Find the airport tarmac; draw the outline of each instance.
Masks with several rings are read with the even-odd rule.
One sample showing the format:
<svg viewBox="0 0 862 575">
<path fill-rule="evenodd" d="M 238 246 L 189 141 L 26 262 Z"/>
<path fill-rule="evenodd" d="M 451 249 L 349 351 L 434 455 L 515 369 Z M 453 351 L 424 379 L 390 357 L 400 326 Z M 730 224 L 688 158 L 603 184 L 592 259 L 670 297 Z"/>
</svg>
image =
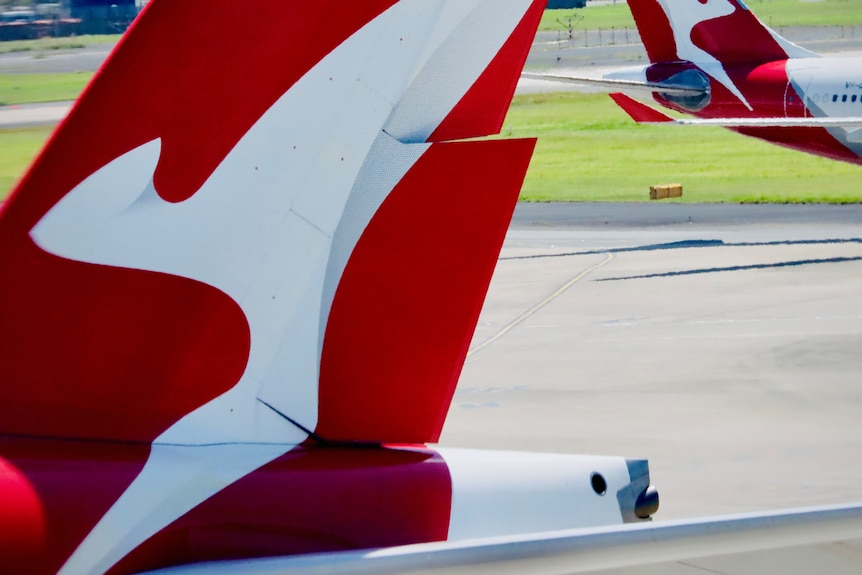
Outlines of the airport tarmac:
<svg viewBox="0 0 862 575">
<path fill-rule="evenodd" d="M 858 501 L 862 482 L 862 206 L 845 206 L 819 211 L 817 206 L 731 206 L 725 222 L 711 217 L 713 206 L 610 204 L 520 204 L 503 249 L 441 440 L 447 446 L 619 455 L 650 459 L 653 481 L 663 498 L 658 520 Z M 553 212 L 557 224 L 535 215 Z"/>
<path fill-rule="evenodd" d="M 66 116 L 71 108 L 73 102 L 52 102 L 50 103 L 26 104 L 7 106 L 0 106 L 0 129 L 13 128 L 22 128 L 42 126 L 50 126 L 56 124 Z"/>
</svg>

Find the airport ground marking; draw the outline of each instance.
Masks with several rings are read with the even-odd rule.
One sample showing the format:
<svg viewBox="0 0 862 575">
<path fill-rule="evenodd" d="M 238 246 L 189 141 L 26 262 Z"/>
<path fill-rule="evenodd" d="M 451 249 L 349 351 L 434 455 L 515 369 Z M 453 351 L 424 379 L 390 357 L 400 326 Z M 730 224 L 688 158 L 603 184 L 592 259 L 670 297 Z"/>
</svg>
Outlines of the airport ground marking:
<svg viewBox="0 0 862 575">
<path fill-rule="evenodd" d="M 592 272 L 604 266 L 612 261 L 615 257 L 613 253 L 607 253 L 605 260 L 587 269 L 568 281 L 552 293 L 507 324 L 498 332 L 468 352 L 467 358 L 469 358 L 498 340 L 553 301 Z"/>
</svg>

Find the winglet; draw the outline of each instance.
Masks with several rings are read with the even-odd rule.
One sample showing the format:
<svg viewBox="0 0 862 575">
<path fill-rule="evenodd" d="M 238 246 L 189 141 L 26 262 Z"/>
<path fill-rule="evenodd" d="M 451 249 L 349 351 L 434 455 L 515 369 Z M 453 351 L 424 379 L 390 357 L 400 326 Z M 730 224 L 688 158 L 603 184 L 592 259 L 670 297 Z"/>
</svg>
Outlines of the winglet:
<svg viewBox="0 0 862 575">
<path fill-rule="evenodd" d="M 619 106 L 637 123 L 663 123 L 674 122 L 673 118 L 642 103 L 622 93 L 616 92 L 609 95 L 615 102 Z"/>
</svg>

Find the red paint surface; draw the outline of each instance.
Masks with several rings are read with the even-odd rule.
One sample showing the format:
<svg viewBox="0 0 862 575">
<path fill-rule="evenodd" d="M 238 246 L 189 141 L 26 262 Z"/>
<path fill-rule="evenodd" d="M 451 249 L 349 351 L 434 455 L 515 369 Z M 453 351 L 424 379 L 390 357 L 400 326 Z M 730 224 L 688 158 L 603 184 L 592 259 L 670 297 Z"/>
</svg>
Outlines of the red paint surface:
<svg viewBox="0 0 862 575">
<path fill-rule="evenodd" d="M 149 446 L 84 442 L 2 438 L 0 442 L 0 499 L 4 502 L 0 509 L 0 561 L 3 572 L 36 575 L 56 573 L 75 549 L 140 471 L 149 453 Z M 9 502 L 17 502 L 11 513 Z M 15 538 L 6 539 L 11 532 Z"/>
<path fill-rule="evenodd" d="M 727 74 L 744 96 L 751 109 L 726 87 L 715 79 L 711 79 L 711 97 L 709 106 L 694 115 L 703 118 L 748 118 L 801 116 L 805 113 L 800 101 L 797 105 L 785 106 L 785 98 L 789 82 L 786 70 L 786 59 L 759 65 L 739 65 L 726 67 Z"/>
<path fill-rule="evenodd" d="M 830 134 L 827 129 L 816 127 L 795 127 L 785 128 L 767 127 L 765 128 L 734 128 L 733 130 L 741 134 L 765 140 L 778 145 L 799 151 L 818 155 L 832 159 L 858 164 L 862 164 L 862 159 L 851 150 L 844 146 Z"/>
<path fill-rule="evenodd" d="M 6 459 L 0 458 L 0 498 L 4 502 L 0 509 L 0 562 L 4 565 L 21 565 L 30 558 L 42 553 L 45 548 L 46 538 L 45 512 L 34 487 L 23 472 Z"/>
<path fill-rule="evenodd" d="M 670 23 L 661 5 L 655 0 L 628 0 L 628 6 L 637 24 L 640 36 L 648 55 L 650 62 L 656 63 L 665 62 L 672 62 L 678 60 L 676 43 Z"/>
<path fill-rule="evenodd" d="M 759 116 L 774 117 L 800 117 L 804 115 L 804 108 L 800 99 L 796 99 L 796 104 L 787 105 L 785 98 L 787 93 L 789 81 L 786 70 L 787 60 L 780 60 L 760 65 L 752 69 L 743 69 L 729 68 L 731 77 L 739 78 L 740 87 L 749 103 L 754 109 L 754 113 Z"/>
<path fill-rule="evenodd" d="M 380 208 L 356 246 L 337 291 L 326 330 L 321 363 L 318 434 L 330 439 L 359 440 L 398 443 L 436 442 L 443 424 L 534 145 L 534 140 L 495 141 L 434 144 L 401 181 Z"/>
<path fill-rule="evenodd" d="M 235 483 L 156 534 L 108 572 L 117 575 L 194 562 L 378 547 L 443 540 L 447 537 L 451 501 L 451 480 L 444 460 L 428 449 L 350 449 L 310 447 L 293 451 Z M 105 443 L 14 439 L 0 439 L 0 498 L 5 502 L 0 511 L 0 564 L 5 572 L 35 575 L 54 574 L 139 471 L 148 452 L 147 447 Z"/>
<path fill-rule="evenodd" d="M 118 575 L 180 564 L 214 560 L 248 558 L 381 547 L 445 540 L 448 530 L 452 490 L 448 469 L 440 456 L 429 450 L 350 449 L 309 447 L 297 449 L 233 484 L 176 521 L 139 547 L 108 573 Z"/>
<path fill-rule="evenodd" d="M 500 131 L 516 88 L 519 77 L 527 57 L 546 3 L 546 0 L 535 0 L 512 34 L 486 69 L 480 76 L 468 92 L 431 135 L 427 141 L 436 142 L 495 134 Z"/>
<path fill-rule="evenodd" d="M 0 245 L 4 305 L 0 307 L 0 377 L 3 400 L 0 404 L 0 431 L 7 434 L 123 440 L 148 443 L 189 412 L 231 388 L 243 373 L 249 352 L 249 333 L 245 317 L 234 301 L 210 286 L 168 275 L 72 262 L 45 253 L 25 239 Z"/>
<path fill-rule="evenodd" d="M 620 106 L 634 120 L 638 122 L 657 123 L 670 122 L 673 120 L 663 113 L 641 103 L 622 93 L 611 93 L 609 95 L 619 107 Z"/>
<path fill-rule="evenodd" d="M 217 290 L 189 280 L 157 274 L 64 261 L 37 248 L 27 234 L 47 210 L 83 179 L 120 155 L 155 138 L 162 138 L 162 154 L 155 176 L 157 190 L 166 199 L 177 202 L 192 195 L 257 119 L 302 75 L 359 28 L 393 4 L 395 0 L 375 0 L 360 2 L 267 0 L 255 3 L 254 10 L 238 10 L 235 2 L 217 0 L 207 3 L 205 14 L 195 2 L 152 2 L 115 50 L 3 208 L 0 230 L 0 301 L 0 380 L 4 401 L 0 403 L 0 432 L 46 436 L 105 438 L 149 442 L 185 414 L 234 386 L 246 366 L 249 343 L 248 327 L 237 305 Z"/>
<path fill-rule="evenodd" d="M 746 64 L 755 65 L 788 58 L 785 51 L 751 11 L 737 6 L 732 14 L 698 23 L 692 30 L 691 37 L 693 44 L 712 55 L 727 66 Z"/>
</svg>

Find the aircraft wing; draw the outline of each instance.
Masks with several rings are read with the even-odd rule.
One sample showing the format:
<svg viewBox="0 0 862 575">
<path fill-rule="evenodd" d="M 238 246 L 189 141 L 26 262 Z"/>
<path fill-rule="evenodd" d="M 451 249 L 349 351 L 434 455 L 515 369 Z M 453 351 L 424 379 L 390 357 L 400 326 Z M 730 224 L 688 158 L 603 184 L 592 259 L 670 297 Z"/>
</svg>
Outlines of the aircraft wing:
<svg viewBox="0 0 862 575">
<path fill-rule="evenodd" d="M 149 572 L 149 575 L 210 575 L 369 574 L 411 574 L 462 575 L 492 568 L 494 573 L 564 574 L 605 572 L 609 569 L 622 569 L 652 565 L 674 563 L 674 573 L 704 573 L 704 567 L 695 564 L 698 559 L 730 554 L 749 553 L 749 561 L 763 560 L 769 553 L 786 553 L 787 548 L 838 542 L 862 537 L 862 503 L 848 506 L 834 506 L 630 525 L 620 527 L 568 530 L 516 536 L 403 546 L 376 550 L 262 559 L 219 562 L 182 566 Z M 848 573 L 858 570 L 862 554 L 844 553 Z M 729 575 L 743 572 L 723 567 L 720 572 Z M 829 573 L 841 572 L 839 567 L 829 566 Z"/>
<path fill-rule="evenodd" d="M 862 117 L 814 117 L 796 118 L 776 117 L 754 118 L 674 118 L 664 113 L 621 93 L 610 93 L 611 98 L 634 120 L 639 123 L 659 123 L 681 125 L 715 126 L 735 128 L 756 127 L 797 127 L 838 128 L 857 128 L 862 127 Z"/>
<path fill-rule="evenodd" d="M 606 88 L 612 90 L 623 90 L 648 94 L 659 92 L 663 94 L 682 96 L 696 96 L 704 93 L 703 89 L 677 84 L 662 83 L 606 78 L 593 78 L 558 75 L 529 73 L 521 73 L 521 78 L 554 82 L 568 83 Z"/>
</svg>

